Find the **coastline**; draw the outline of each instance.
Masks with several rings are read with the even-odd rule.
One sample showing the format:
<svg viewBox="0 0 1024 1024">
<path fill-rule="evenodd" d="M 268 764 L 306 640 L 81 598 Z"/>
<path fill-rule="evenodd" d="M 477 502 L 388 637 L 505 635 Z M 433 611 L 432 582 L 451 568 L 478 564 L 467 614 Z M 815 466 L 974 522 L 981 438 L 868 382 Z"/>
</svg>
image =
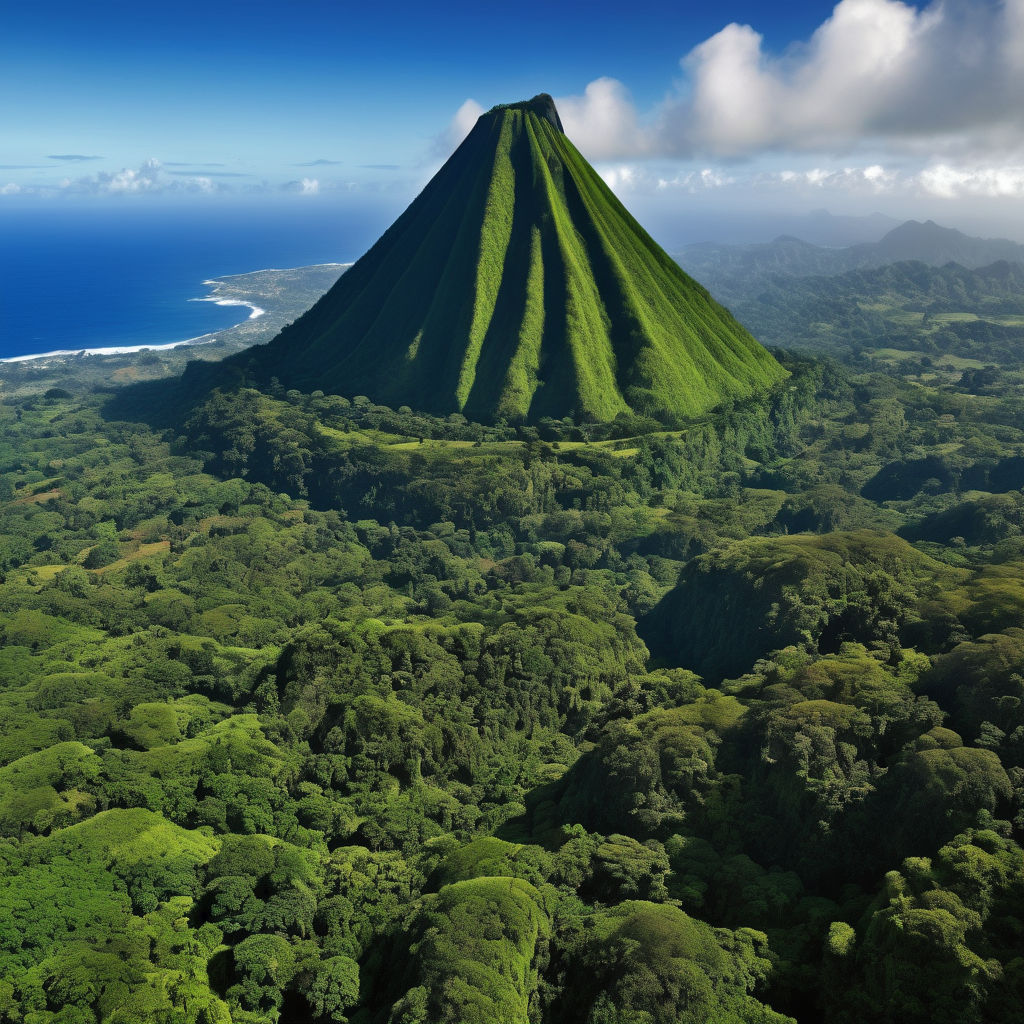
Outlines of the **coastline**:
<svg viewBox="0 0 1024 1024">
<path fill-rule="evenodd" d="M 82 357 L 100 355 L 122 355 L 133 354 L 145 351 L 165 351 L 187 345 L 201 345 L 213 340 L 216 335 L 229 327 L 190 338 L 164 344 L 144 344 L 128 346 L 115 346 L 62 350 L 7 357 L 0 357 L 0 363 L 17 363 L 52 358 Z M 211 301 L 224 306 L 244 306 L 250 308 L 250 315 L 242 323 L 256 319 L 266 314 L 266 310 L 252 303 L 237 299 L 208 296 L 192 299 L 188 301 Z"/>
<path fill-rule="evenodd" d="M 48 359 L 61 359 L 90 356 L 111 356 L 135 354 L 144 351 L 165 351 L 185 346 L 198 346 L 212 342 L 222 333 L 265 316 L 268 311 L 254 302 L 230 295 L 234 283 L 239 279 L 263 273 L 286 273 L 300 270 L 331 267 L 348 268 L 354 265 L 350 262 L 327 262 L 292 268 L 266 268 L 233 275 L 225 275 L 219 278 L 202 280 L 202 284 L 212 289 L 212 294 L 191 298 L 186 301 L 201 302 L 212 302 L 218 305 L 247 307 L 250 311 L 249 316 L 236 324 L 197 336 L 167 343 L 112 346 L 57 350 L 14 356 L 0 357 L 0 364 L 20 363 Z M 218 289 L 227 290 L 229 294 L 218 294 Z"/>
<path fill-rule="evenodd" d="M 251 312 L 246 320 L 253 320 L 266 314 L 266 310 L 252 303 L 240 299 L 230 298 L 219 298 L 215 296 L 208 296 L 190 299 L 189 301 L 202 302 L 213 302 L 220 306 L 243 306 L 251 308 Z"/>
</svg>

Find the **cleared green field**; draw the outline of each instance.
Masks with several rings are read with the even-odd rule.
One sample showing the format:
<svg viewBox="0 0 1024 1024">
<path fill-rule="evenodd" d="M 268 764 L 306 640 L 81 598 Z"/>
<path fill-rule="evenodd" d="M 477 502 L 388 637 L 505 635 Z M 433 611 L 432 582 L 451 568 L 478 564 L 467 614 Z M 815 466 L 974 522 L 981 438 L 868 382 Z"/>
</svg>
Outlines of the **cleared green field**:
<svg viewBox="0 0 1024 1024">
<path fill-rule="evenodd" d="M 972 368 L 980 368 L 987 364 L 981 360 L 949 354 L 938 356 L 931 356 L 933 367 L 944 369 L 961 370 Z M 878 348 L 867 352 L 871 358 L 891 363 L 899 363 L 914 359 L 919 359 L 922 353 L 916 351 L 891 348 Z"/>
</svg>

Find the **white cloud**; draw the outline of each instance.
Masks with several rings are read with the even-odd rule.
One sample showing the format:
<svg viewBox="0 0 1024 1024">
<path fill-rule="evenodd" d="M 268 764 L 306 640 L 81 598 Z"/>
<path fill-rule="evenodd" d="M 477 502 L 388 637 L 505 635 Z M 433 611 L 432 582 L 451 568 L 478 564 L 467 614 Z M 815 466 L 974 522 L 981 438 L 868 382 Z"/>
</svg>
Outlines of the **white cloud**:
<svg viewBox="0 0 1024 1024">
<path fill-rule="evenodd" d="M 946 164 L 936 164 L 925 169 L 917 175 L 917 181 L 924 194 L 944 199 L 956 199 L 964 197 L 1002 198 L 1024 198 L 1024 166 L 982 167 L 959 169 Z"/>
<path fill-rule="evenodd" d="M 109 192 L 115 193 L 122 192 L 138 192 L 155 191 L 162 188 L 160 179 L 161 167 L 160 162 L 152 158 L 143 163 L 138 170 L 124 169 L 113 174 L 102 172 L 94 177 L 96 179 L 79 179 L 83 181 L 95 181 L 100 187 Z"/>
<path fill-rule="evenodd" d="M 711 168 L 704 168 L 674 175 L 672 178 L 658 177 L 656 184 L 657 189 L 662 191 L 673 190 L 681 190 L 691 194 L 709 190 L 723 188 L 736 183 L 737 179 L 722 172 Z"/>
<path fill-rule="evenodd" d="M 0 187 L 0 195 L 14 195 L 19 194 L 22 190 L 22 186 L 12 182 Z"/>
<path fill-rule="evenodd" d="M 590 83 L 582 96 L 563 97 L 556 100 L 556 105 L 567 134 L 578 148 L 592 160 L 611 159 L 625 155 L 638 156 L 646 152 L 650 144 L 648 137 L 639 126 L 637 113 L 624 86 L 615 79 L 604 77 Z"/>
<path fill-rule="evenodd" d="M 484 112 L 484 108 L 472 98 L 467 98 L 456 112 L 446 130 L 437 138 L 435 148 L 439 155 L 446 156 L 461 144 L 475 125 L 480 115 Z"/>
<path fill-rule="evenodd" d="M 321 189 L 321 185 L 318 179 L 307 177 L 301 179 L 287 182 L 280 186 L 281 190 L 284 191 L 302 195 L 318 195 Z M 343 189 L 348 186 L 339 183 L 336 188 Z"/>
<path fill-rule="evenodd" d="M 638 168 L 630 165 L 620 165 L 605 168 L 600 172 L 603 180 L 614 191 L 625 191 L 636 184 L 639 176 Z"/>
<path fill-rule="evenodd" d="M 775 151 L 837 154 L 862 149 L 922 155 L 1024 154 L 1024 0 L 979 3 L 975 0 L 936 0 L 921 9 L 900 0 L 841 0 L 807 42 L 793 45 L 782 56 L 767 52 L 761 35 L 751 26 L 731 23 L 690 51 L 681 61 L 684 78 L 655 109 L 639 113 L 621 82 L 604 77 L 590 83 L 582 96 L 559 99 L 558 105 L 568 133 L 589 159 L 668 157 L 737 159 Z"/>
<path fill-rule="evenodd" d="M 226 188 L 206 176 L 169 177 L 158 159 L 150 158 L 142 163 L 138 168 L 125 168 L 115 171 L 101 171 L 92 175 L 75 178 L 66 177 L 60 181 L 60 190 L 70 193 L 125 195 L 150 194 L 164 192 L 193 192 L 209 193 Z"/>
<path fill-rule="evenodd" d="M 597 165 L 603 180 L 619 195 L 736 195 L 787 196 L 817 203 L 855 197 L 870 200 L 889 196 L 897 200 L 1024 199 L 1024 163 L 980 166 L 938 161 L 921 168 L 912 165 L 897 168 L 878 163 L 832 165 L 808 160 L 801 165 L 769 170 L 757 164 L 684 167 L 673 161 L 617 162 Z"/>
<path fill-rule="evenodd" d="M 872 127 L 872 122 L 905 90 L 936 17 L 930 12 L 920 12 L 895 0 L 842 0 L 827 21 L 817 30 L 802 55 L 788 62 L 769 59 L 762 50 L 762 37 L 749 27 L 732 24 L 693 50 L 682 62 L 692 78 L 693 96 L 686 112 L 690 135 L 714 151 L 726 155 L 781 145 L 804 147 L 842 143 Z"/>
<path fill-rule="evenodd" d="M 758 184 L 796 187 L 803 186 L 820 190 L 838 190 L 871 194 L 883 194 L 905 186 L 906 182 L 897 172 L 889 170 L 878 163 L 863 167 L 844 166 L 840 168 L 816 167 L 801 170 L 787 169 L 779 172 L 756 175 Z"/>
</svg>

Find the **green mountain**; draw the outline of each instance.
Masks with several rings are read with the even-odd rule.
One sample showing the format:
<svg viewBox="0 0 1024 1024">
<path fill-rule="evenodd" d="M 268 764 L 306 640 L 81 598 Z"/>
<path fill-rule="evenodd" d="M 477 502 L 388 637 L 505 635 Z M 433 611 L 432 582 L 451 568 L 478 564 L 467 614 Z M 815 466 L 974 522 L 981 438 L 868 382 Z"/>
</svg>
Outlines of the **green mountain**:
<svg viewBox="0 0 1024 1024">
<path fill-rule="evenodd" d="M 744 398 L 781 380 L 786 373 L 747 331 L 649 237 L 565 136 L 552 98 L 542 94 L 527 102 L 498 106 L 481 116 L 471 133 L 399 219 L 314 307 L 269 344 L 228 360 L 258 383 L 275 377 L 287 387 L 369 395 L 376 402 L 440 413 L 461 412 L 478 421 L 572 416 L 605 420 L 627 411 L 657 416 L 692 417 L 728 399 Z"/>
</svg>

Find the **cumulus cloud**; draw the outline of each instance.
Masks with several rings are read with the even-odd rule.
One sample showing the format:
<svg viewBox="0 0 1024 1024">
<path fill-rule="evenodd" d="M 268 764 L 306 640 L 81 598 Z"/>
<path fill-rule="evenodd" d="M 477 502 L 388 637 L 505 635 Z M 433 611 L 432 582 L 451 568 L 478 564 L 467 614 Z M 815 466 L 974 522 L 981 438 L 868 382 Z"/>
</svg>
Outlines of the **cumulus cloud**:
<svg viewBox="0 0 1024 1024">
<path fill-rule="evenodd" d="M 980 167 L 964 169 L 941 163 L 927 168 L 918 174 L 916 179 L 925 194 L 944 199 L 956 199 L 966 197 L 1001 198 L 1024 198 L 1024 166 Z"/>
<path fill-rule="evenodd" d="M 656 181 L 656 186 L 659 191 L 672 190 L 681 190 L 691 194 L 695 194 L 713 189 L 720 189 L 736 183 L 737 178 L 711 168 L 702 169 L 677 174 L 670 178 L 659 176 Z"/>
<path fill-rule="evenodd" d="M 137 168 L 125 168 L 115 171 L 102 171 L 90 176 L 63 179 L 60 185 L 61 190 L 71 193 L 125 195 L 167 192 L 191 192 L 207 193 L 216 191 L 219 187 L 207 175 L 190 175 L 186 177 L 170 177 L 179 172 L 167 172 L 159 160 L 150 158 Z"/>
<path fill-rule="evenodd" d="M 318 179 L 304 177 L 300 180 L 292 181 L 288 182 L 281 186 L 281 190 L 303 195 L 315 195 L 320 193 L 320 183 Z"/>
<path fill-rule="evenodd" d="M 568 133 L 590 159 L 616 159 L 658 156 L 737 159 L 769 152 L 840 152 L 871 146 L 908 153 L 1024 152 L 1024 0 L 980 4 L 975 0 L 937 0 L 920 9 L 899 0 L 842 0 L 808 40 L 778 55 L 766 51 L 763 38 L 752 26 L 731 23 L 690 51 L 680 62 L 683 78 L 656 108 L 639 113 L 621 82 L 604 77 L 589 84 L 582 95 L 556 100 Z"/>
<path fill-rule="evenodd" d="M 125 168 L 115 172 L 101 172 L 91 177 L 79 179 L 72 184 L 86 190 L 103 191 L 113 193 L 127 193 L 157 191 L 163 189 L 161 164 L 158 160 L 151 158 L 143 163 L 138 169 Z"/>
<path fill-rule="evenodd" d="M 22 192 L 22 187 L 15 183 L 11 182 L 0 187 L 0 195 L 15 195 Z"/>
<path fill-rule="evenodd" d="M 692 51 L 682 62 L 692 81 L 692 99 L 667 111 L 668 142 L 676 141 L 686 147 L 699 143 L 723 155 L 733 155 L 771 147 L 816 148 L 839 145 L 894 127 L 894 120 L 919 124 L 923 67 L 936 43 L 944 15 L 936 7 L 920 12 L 896 0 L 841 0 L 828 20 L 818 29 L 802 53 L 787 60 L 772 60 L 763 52 L 762 37 L 750 27 L 731 24 Z M 914 107 L 914 117 L 900 117 L 896 107 L 901 103 Z M 675 127 L 681 137 L 673 141 L 671 128 Z"/>
<path fill-rule="evenodd" d="M 607 185 L 614 191 L 628 191 L 635 185 L 642 172 L 633 166 L 624 164 L 604 168 L 601 172 L 601 176 Z"/>
<path fill-rule="evenodd" d="M 880 164 L 872 164 L 867 166 L 834 168 L 815 167 L 798 170 L 788 170 L 758 176 L 761 183 L 771 184 L 776 183 L 787 186 L 804 186 L 819 190 L 832 189 L 878 195 L 906 188 L 909 180 L 898 172 L 886 168 Z"/>
<path fill-rule="evenodd" d="M 464 141 L 485 109 L 475 100 L 469 97 L 458 109 L 446 129 L 435 141 L 434 150 L 436 155 L 445 157 Z"/>
<path fill-rule="evenodd" d="M 603 77 L 588 84 L 583 95 L 558 98 L 556 104 L 565 130 L 577 147 L 591 159 L 599 160 L 642 155 L 652 147 L 651 135 L 641 129 L 637 112 L 624 86 L 615 79 Z"/>
</svg>

